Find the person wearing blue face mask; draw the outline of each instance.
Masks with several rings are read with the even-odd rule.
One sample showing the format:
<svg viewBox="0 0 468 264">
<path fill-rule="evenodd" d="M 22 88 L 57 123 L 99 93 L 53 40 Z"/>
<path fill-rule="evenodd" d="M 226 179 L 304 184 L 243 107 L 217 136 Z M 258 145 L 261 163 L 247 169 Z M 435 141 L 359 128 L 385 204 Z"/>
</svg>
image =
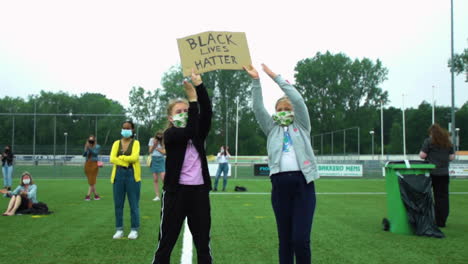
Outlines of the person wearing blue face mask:
<svg viewBox="0 0 468 264">
<path fill-rule="evenodd" d="M 116 223 L 116 232 L 112 239 L 119 239 L 123 237 L 123 211 L 125 200 L 125 196 L 128 196 L 128 200 L 130 205 L 131 217 L 131 231 L 128 236 L 128 239 L 138 239 L 138 231 L 140 224 L 140 218 L 139 205 L 141 185 L 141 168 L 139 160 L 140 156 L 140 145 L 139 141 L 133 138 L 134 132 L 134 125 L 132 121 L 125 121 L 122 125 L 121 134 L 122 138 L 114 142 L 112 148 L 110 155 L 110 162 L 114 164 L 111 175 L 111 182 L 113 186 L 114 203 Z"/>
</svg>

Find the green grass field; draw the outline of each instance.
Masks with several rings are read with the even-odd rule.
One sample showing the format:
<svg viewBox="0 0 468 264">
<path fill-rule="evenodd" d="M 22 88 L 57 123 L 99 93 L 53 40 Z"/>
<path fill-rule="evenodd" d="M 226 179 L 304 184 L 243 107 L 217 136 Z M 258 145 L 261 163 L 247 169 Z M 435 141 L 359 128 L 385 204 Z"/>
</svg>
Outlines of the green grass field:
<svg viewBox="0 0 468 264">
<path fill-rule="evenodd" d="M 154 196 L 151 180 L 145 177 L 142 184 L 140 237 L 136 240 L 113 240 L 114 226 L 114 215 L 111 185 L 104 170 L 100 173 L 97 187 L 103 200 L 87 202 L 83 200 L 88 185 L 83 175 L 65 179 L 50 178 L 45 174 L 33 174 L 38 185 L 38 199 L 47 203 L 54 214 L 37 218 L 27 215 L 0 218 L 1 235 L 0 258 L 2 263 L 49 263 L 86 264 L 150 263 L 156 246 L 159 223 L 160 203 L 151 200 Z M 312 234 L 313 263 L 468 263 L 468 215 L 467 194 L 454 194 L 450 195 L 451 211 L 447 226 L 443 229 L 446 239 L 438 239 L 394 234 L 381 230 L 381 219 L 386 216 L 386 196 L 381 194 L 352 195 L 348 194 L 319 194 L 323 193 L 358 192 L 385 192 L 385 181 L 381 179 L 321 179 L 315 183 L 318 194 Z M 215 263 L 228 264 L 278 264 L 276 227 L 269 194 L 242 194 L 231 192 L 235 185 L 246 186 L 251 193 L 270 192 L 270 183 L 267 179 L 229 180 L 229 193 L 211 193 L 212 217 L 211 247 Z M 468 192 L 468 180 L 454 179 L 450 186 L 452 192 Z M 180 263 L 181 243 L 180 238 L 172 256 L 172 263 Z M 126 202 L 125 215 L 125 236 L 129 231 L 129 208 Z M 0 207 L 3 211 L 9 199 L 0 198 Z"/>
</svg>

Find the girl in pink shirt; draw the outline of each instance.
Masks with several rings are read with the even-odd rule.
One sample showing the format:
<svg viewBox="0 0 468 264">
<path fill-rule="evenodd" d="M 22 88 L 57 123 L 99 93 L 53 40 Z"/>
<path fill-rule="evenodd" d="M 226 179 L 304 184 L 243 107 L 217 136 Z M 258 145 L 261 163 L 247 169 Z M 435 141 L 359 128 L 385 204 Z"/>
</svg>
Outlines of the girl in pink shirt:
<svg viewBox="0 0 468 264">
<path fill-rule="evenodd" d="M 170 102 L 167 111 L 169 126 L 164 133 L 164 143 L 166 151 L 166 173 L 164 182 L 162 198 L 160 228 L 157 247 L 153 261 L 154 264 L 169 264 L 172 250 L 177 240 L 186 217 L 197 251 L 198 264 L 212 264 L 210 245 L 210 232 L 211 222 L 209 192 L 211 188 L 211 184 L 204 145 L 211 126 L 212 106 L 206 90 L 200 76 L 192 71 L 191 81 L 195 86 L 184 80 L 184 86 L 188 101 L 183 99 L 177 99 Z"/>
</svg>

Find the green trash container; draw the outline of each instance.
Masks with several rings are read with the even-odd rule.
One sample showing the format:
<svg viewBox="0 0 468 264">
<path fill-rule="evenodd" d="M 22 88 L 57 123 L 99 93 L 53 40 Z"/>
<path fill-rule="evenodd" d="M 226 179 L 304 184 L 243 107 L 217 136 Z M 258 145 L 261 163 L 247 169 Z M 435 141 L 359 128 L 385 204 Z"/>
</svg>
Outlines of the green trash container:
<svg viewBox="0 0 468 264">
<path fill-rule="evenodd" d="M 398 174 L 404 175 L 407 174 L 416 174 L 420 175 L 422 174 L 429 175 L 430 171 L 435 168 L 434 164 L 427 163 L 423 161 L 410 161 L 400 161 L 388 162 L 385 166 L 386 187 L 387 197 L 388 219 L 390 226 L 389 231 L 393 233 L 412 235 L 413 231 L 409 223 L 406 209 L 403 203 L 400 192 L 400 188 L 398 180 Z"/>
</svg>

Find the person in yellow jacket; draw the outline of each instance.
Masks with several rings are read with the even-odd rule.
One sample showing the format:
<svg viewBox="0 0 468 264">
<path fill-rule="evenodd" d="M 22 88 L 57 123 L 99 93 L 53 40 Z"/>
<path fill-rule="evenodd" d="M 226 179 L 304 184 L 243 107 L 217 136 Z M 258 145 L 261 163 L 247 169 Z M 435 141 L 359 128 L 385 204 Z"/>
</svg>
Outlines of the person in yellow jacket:
<svg viewBox="0 0 468 264">
<path fill-rule="evenodd" d="M 138 140 L 134 139 L 134 125 L 132 121 L 126 121 L 122 124 L 121 139 L 114 142 L 112 148 L 110 155 L 110 162 L 114 164 L 111 176 L 111 182 L 113 185 L 113 190 L 116 224 L 116 232 L 112 239 L 119 239 L 123 237 L 123 211 L 125 200 L 125 196 L 128 196 L 128 200 L 130 205 L 131 217 L 131 231 L 128 236 L 128 239 L 138 239 L 138 231 L 140 224 L 140 218 L 139 205 L 141 185 L 141 168 L 139 160 L 140 152 L 140 144 Z"/>
</svg>

